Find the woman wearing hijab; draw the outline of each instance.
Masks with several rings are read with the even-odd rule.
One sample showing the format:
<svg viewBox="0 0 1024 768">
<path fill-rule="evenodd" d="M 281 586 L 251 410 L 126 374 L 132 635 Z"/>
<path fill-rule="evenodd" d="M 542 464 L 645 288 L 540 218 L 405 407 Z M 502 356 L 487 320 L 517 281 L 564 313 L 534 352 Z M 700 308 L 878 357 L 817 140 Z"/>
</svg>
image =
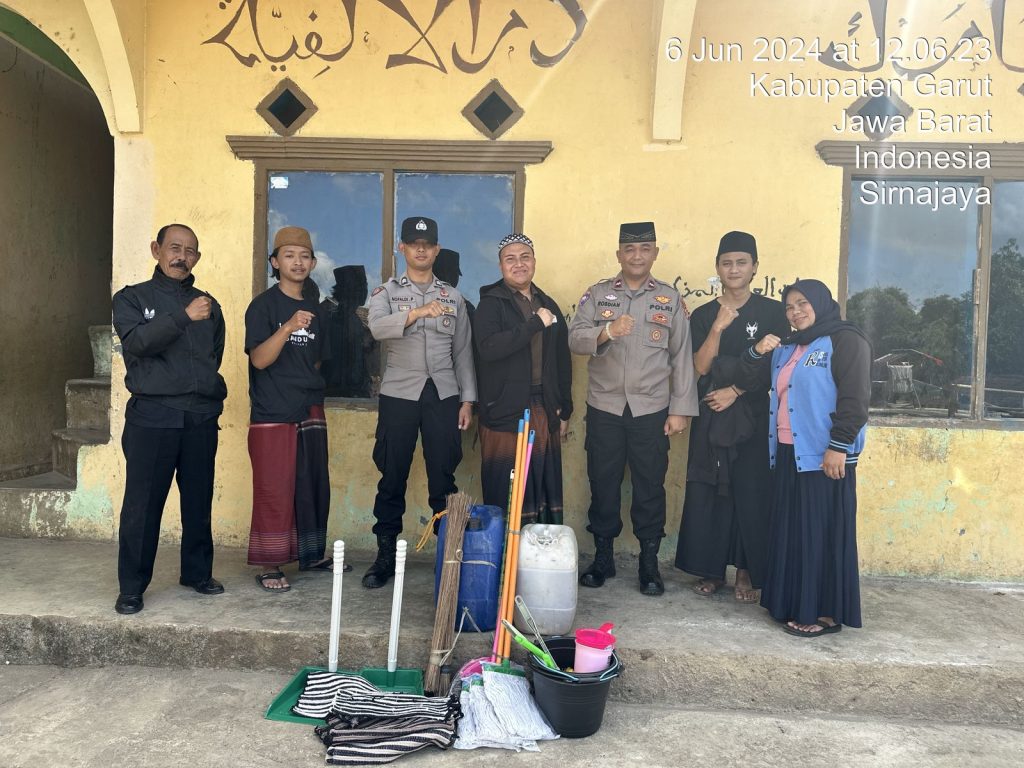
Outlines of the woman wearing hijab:
<svg viewBox="0 0 1024 768">
<path fill-rule="evenodd" d="M 794 636 L 809 638 L 841 631 L 843 625 L 861 627 L 856 525 L 856 464 L 864 445 L 870 395 L 871 347 L 865 335 L 853 324 L 841 319 L 840 310 L 827 287 L 818 280 L 800 280 L 784 289 L 783 298 L 787 318 L 795 332 L 784 339 L 769 334 L 746 352 L 741 363 L 749 383 L 771 379 L 769 455 L 776 474 L 769 538 L 769 563 L 760 604 Z"/>
</svg>

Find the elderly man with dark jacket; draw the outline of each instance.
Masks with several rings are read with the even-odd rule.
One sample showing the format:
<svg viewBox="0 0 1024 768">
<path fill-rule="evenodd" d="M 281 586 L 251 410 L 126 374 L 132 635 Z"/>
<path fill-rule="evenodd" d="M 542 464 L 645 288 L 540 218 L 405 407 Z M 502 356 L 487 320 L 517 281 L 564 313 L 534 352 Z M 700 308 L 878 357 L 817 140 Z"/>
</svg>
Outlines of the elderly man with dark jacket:
<svg viewBox="0 0 1024 768">
<path fill-rule="evenodd" d="M 219 372 L 224 350 L 225 324 L 222 310 L 214 298 L 196 287 L 192 270 L 201 257 L 196 234 L 184 224 L 170 224 L 160 229 L 150 249 L 157 265 L 150 280 L 123 288 L 113 296 L 113 324 L 121 342 L 126 369 L 125 384 L 131 395 L 126 408 L 122 446 L 127 461 L 124 497 L 120 515 L 118 573 L 120 592 L 114 607 L 119 614 L 133 614 L 143 609 L 143 595 L 152 578 L 163 509 L 172 480 L 176 478 L 180 495 L 181 519 L 180 583 L 204 595 L 222 594 L 224 587 L 212 576 L 213 546 L 211 527 L 215 459 L 218 445 L 218 420 L 228 390 Z"/>
<path fill-rule="evenodd" d="M 481 289 L 481 299 L 473 318 L 473 336 L 477 351 L 479 404 L 479 428 L 482 461 L 481 478 L 484 503 L 505 508 L 508 502 L 509 475 L 514 463 L 518 423 L 525 409 L 529 407 L 535 438 L 523 506 L 523 522 L 562 523 L 561 442 L 565 437 L 572 410 L 571 387 L 571 362 L 566 325 L 558 320 L 562 313 L 557 304 L 533 283 L 537 263 L 532 240 L 520 233 L 512 233 L 499 242 L 499 264 L 503 279 Z"/>
</svg>

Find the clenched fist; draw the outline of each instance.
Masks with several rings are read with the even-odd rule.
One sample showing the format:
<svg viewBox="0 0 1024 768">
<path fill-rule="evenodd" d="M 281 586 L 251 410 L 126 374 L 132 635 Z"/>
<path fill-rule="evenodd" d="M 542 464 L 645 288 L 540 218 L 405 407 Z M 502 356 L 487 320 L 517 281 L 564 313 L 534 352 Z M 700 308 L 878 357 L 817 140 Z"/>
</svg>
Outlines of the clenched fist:
<svg viewBox="0 0 1024 768">
<path fill-rule="evenodd" d="M 624 314 L 611 323 L 609 331 L 612 338 L 617 338 L 629 335 L 633 330 L 635 323 L 634 318 L 628 314 Z"/>
<path fill-rule="evenodd" d="M 715 320 L 712 327 L 715 331 L 722 332 L 738 317 L 738 311 L 734 308 L 723 303 L 720 303 L 719 309 Z"/>
<path fill-rule="evenodd" d="M 553 323 L 557 322 L 557 319 L 551 311 L 542 307 L 536 311 L 536 315 L 541 319 L 545 327 L 545 328 L 550 327 Z"/>
<path fill-rule="evenodd" d="M 291 334 L 303 329 L 308 329 L 312 323 L 313 313 L 305 310 L 298 310 L 293 315 L 284 325 L 285 329 Z"/>
<path fill-rule="evenodd" d="M 777 336 L 772 334 L 768 334 L 759 341 L 755 346 L 755 352 L 762 356 L 771 352 L 779 346 L 782 340 Z"/>
<path fill-rule="evenodd" d="M 192 300 L 185 310 L 190 320 L 194 322 L 210 318 L 213 303 L 210 297 L 206 296 L 201 296 Z"/>
</svg>

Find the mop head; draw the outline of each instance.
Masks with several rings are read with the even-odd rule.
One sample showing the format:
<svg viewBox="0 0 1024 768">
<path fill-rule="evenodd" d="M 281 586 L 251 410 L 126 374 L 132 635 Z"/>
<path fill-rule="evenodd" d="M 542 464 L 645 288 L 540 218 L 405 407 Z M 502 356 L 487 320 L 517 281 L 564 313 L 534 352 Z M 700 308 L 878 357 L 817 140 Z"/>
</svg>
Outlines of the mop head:
<svg viewBox="0 0 1024 768">
<path fill-rule="evenodd" d="M 537 741 L 559 738 L 547 722 L 529 692 L 529 686 L 521 667 L 484 663 L 482 673 L 471 676 L 464 681 L 460 698 L 463 715 L 459 725 L 455 749 L 472 749 L 483 747 L 538 751 Z"/>
</svg>

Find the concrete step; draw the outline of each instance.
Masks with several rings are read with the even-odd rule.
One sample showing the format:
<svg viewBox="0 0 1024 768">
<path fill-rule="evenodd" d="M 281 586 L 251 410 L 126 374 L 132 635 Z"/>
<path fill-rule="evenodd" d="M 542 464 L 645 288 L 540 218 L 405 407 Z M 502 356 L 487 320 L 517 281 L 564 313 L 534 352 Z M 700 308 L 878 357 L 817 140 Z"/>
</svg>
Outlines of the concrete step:
<svg viewBox="0 0 1024 768">
<path fill-rule="evenodd" d="M 93 445 L 104 444 L 110 440 L 109 431 L 103 431 L 95 429 L 81 429 L 67 428 L 53 431 L 52 436 L 53 440 L 52 451 L 53 470 L 70 478 L 77 484 L 77 470 L 78 450 L 84 445 Z"/>
<path fill-rule="evenodd" d="M 662 598 L 643 598 L 637 591 L 635 558 L 621 557 L 620 574 L 598 590 L 581 589 L 575 627 L 614 621 L 626 672 L 611 689 L 615 701 L 771 713 L 816 713 L 1024 727 L 1024 641 L 1019 628 L 1024 611 L 1024 587 L 865 579 L 862 585 L 865 628 L 808 640 L 790 637 L 757 606 L 737 604 L 728 588 L 707 599 L 691 592 L 692 578 L 662 564 L 668 593 Z M 207 598 L 177 584 L 178 548 L 163 545 L 142 613 L 123 618 L 112 611 L 117 591 L 115 543 L 0 539 L 0 560 L 16 578 L 7 581 L 0 609 L 0 662 L 68 666 L 129 665 L 294 672 L 304 665 L 326 665 L 331 591 L 330 574 L 286 571 L 294 588 L 286 594 L 270 594 L 257 587 L 242 549 L 218 548 L 214 574 L 226 585 L 227 594 Z M 346 578 L 342 609 L 341 668 L 386 665 L 392 587 L 365 591 L 358 581 L 373 555 L 356 552 L 351 559 L 357 570 Z M 398 661 L 401 667 L 424 667 L 433 630 L 432 557 L 413 556 L 407 574 Z M 490 652 L 490 635 L 463 634 L 453 655 L 455 665 Z"/>
<path fill-rule="evenodd" d="M 71 479 L 57 472 L 44 474 L 0 484 L 0 536 L 9 537 L 64 537 L 67 532 L 67 510 L 73 499 L 75 484 Z"/>
<path fill-rule="evenodd" d="M 67 427 L 73 429 L 97 430 L 109 435 L 109 416 L 111 385 L 109 377 L 96 378 L 74 379 L 67 381 L 65 387 Z"/>
</svg>

